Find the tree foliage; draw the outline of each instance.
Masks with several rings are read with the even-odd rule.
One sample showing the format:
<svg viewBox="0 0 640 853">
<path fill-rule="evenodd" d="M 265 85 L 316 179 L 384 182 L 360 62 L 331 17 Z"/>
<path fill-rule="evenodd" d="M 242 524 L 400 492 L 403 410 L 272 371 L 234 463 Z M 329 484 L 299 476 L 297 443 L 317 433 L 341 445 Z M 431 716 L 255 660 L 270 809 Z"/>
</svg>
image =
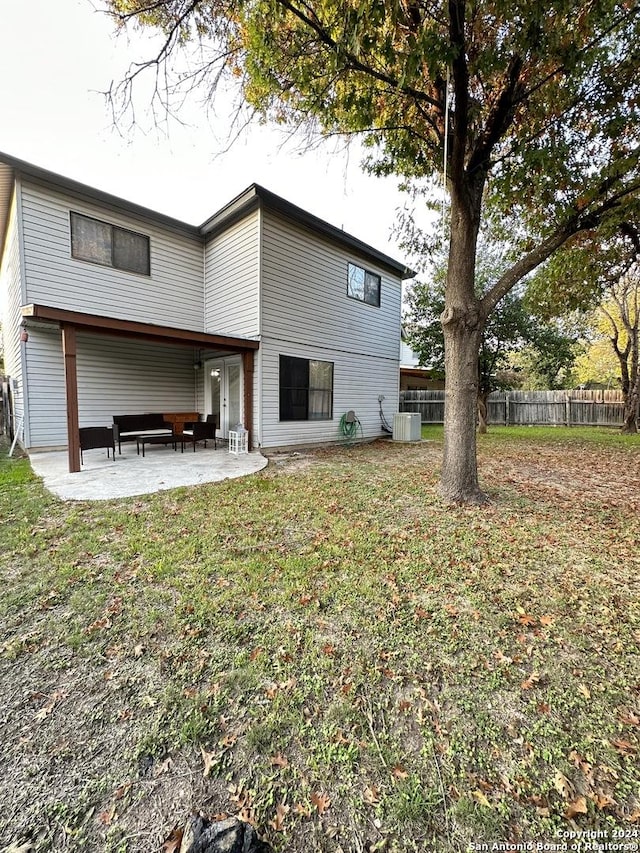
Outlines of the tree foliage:
<svg viewBox="0 0 640 853">
<path fill-rule="evenodd" d="M 487 397 L 492 391 L 513 386 L 514 376 L 521 372 L 525 364 L 529 376 L 536 375 L 543 388 L 556 388 L 559 377 L 566 374 L 575 361 L 578 336 L 577 330 L 565 331 L 556 320 L 545 320 L 532 314 L 520 288 L 506 295 L 498 304 L 484 326 L 478 357 L 478 415 L 480 432 L 486 431 L 486 409 Z M 404 326 L 409 344 L 418 356 L 421 365 L 444 371 L 445 355 L 444 336 L 440 318 L 445 308 L 446 257 L 442 256 L 434 263 L 429 281 L 415 283 L 407 295 L 407 309 Z M 499 242 L 485 240 L 480 245 L 476 269 L 477 279 L 476 290 L 481 294 L 498 270 L 505 265 L 506 246 Z"/>
<path fill-rule="evenodd" d="M 120 25 L 130 21 L 160 29 L 165 39 L 161 52 L 148 63 L 161 79 L 175 51 L 197 42 L 201 52 L 185 83 L 216 86 L 225 75 L 238 81 L 242 96 L 263 118 L 338 135 L 360 135 L 371 149 L 367 167 L 376 173 L 400 175 L 408 185 L 433 190 L 445 170 L 451 223 L 443 321 L 448 382 L 442 484 L 443 495 L 452 500 L 483 500 L 477 481 L 475 438 L 476 379 L 473 366 L 485 324 L 493 309 L 516 284 L 576 234 L 601 227 L 624 214 L 625 204 L 639 191 L 637 106 L 640 101 L 640 7 L 631 0 L 554 0 L 550 4 L 514 0 L 226 0 L 105 0 Z M 476 244 L 487 201 L 498 214 L 518 219 L 517 256 L 479 295 L 476 291 Z M 141 67 L 135 67 L 127 82 L 131 84 Z"/>
<path fill-rule="evenodd" d="M 592 309 L 592 326 L 598 338 L 606 337 L 618 367 L 619 384 L 625 400 L 624 432 L 635 432 L 637 427 L 640 386 L 639 357 L 640 339 L 640 217 L 636 209 L 632 208 L 629 213 L 638 217 L 614 223 L 612 227 L 601 232 L 586 233 L 571 246 L 559 252 L 531 283 L 528 299 L 538 304 L 546 315 L 561 314 L 569 306 L 581 306 L 583 310 Z M 560 279 L 563 284 L 564 301 L 559 301 Z"/>
</svg>

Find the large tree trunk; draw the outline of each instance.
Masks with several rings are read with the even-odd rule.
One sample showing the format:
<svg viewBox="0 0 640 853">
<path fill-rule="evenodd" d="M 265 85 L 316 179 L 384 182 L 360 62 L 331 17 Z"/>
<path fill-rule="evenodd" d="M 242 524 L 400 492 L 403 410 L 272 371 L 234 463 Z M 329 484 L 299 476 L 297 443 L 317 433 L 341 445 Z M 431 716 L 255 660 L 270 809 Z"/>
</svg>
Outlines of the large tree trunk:
<svg viewBox="0 0 640 853">
<path fill-rule="evenodd" d="M 485 318 L 481 314 L 479 302 L 475 294 L 475 266 L 477 237 L 479 228 L 482 187 L 480 183 L 475 187 L 454 188 L 451 194 L 451 235 L 444 311 L 442 318 L 445 347 L 445 387 L 444 452 L 440 487 L 444 499 L 458 503 L 484 503 L 487 499 L 478 486 L 476 447 L 476 427 L 478 388 L 478 358 Z"/>
<path fill-rule="evenodd" d="M 458 503 L 485 503 L 486 497 L 479 488 L 477 470 L 476 441 L 476 424 L 478 389 L 478 374 L 477 367 L 481 330 L 470 326 L 463 319 L 454 324 L 449 322 L 444 324 L 445 346 L 445 408 L 443 464 L 441 478 L 441 493 L 447 500 Z"/>
</svg>

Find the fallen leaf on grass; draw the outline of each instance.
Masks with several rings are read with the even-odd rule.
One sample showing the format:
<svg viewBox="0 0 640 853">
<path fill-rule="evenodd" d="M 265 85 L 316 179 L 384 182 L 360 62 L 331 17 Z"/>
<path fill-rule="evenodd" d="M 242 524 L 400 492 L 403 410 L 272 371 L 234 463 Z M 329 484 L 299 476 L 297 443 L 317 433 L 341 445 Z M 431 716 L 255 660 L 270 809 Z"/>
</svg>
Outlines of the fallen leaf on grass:
<svg viewBox="0 0 640 853">
<path fill-rule="evenodd" d="M 317 809 L 319 814 L 323 815 L 325 811 L 329 808 L 331 804 L 331 800 L 325 793 L 319 792 L 313 792 L 310 798 L 311 802 Z"/>
<path fill-rule="evenodd" d="M 376 787 L 372 786 L 371 787 L 367 786 L 363 792 L 363 799 L 366 804 L 371 805 L 376 805 L 380 803 L 380 798 L 379 791 Z"/>
<path fill-rule="evenodd" d="M 588 811 L 585 797 L 579 797 L 573 802 L 568 805 L 564 812 L 564 817 L 568 819 L 574 818 L 577 814 L 587 814 Z"/>
<path fill-rule="evenodd" d="M 165 773 L 169 770 L 173 763 L 172 759 L 168 756 L 165 760 L 155 766 L 152 773 L 153 778 L 157 778 L 161 775 Z"/>
<path fill-rule="evenodd" d="M 556 790 L 567 800 L 573 796 L 574 790 L 573 785 L 561 771 L 557 770 L 554 776 L 553 784 Z"/>
<path fill-rule="evenodd" d="M 555 619 L 553 616 L 547 615 L 542 615 L 539 620 L 541 625 L 548 627 L 554 623 Z"/>
<path fill-rule="evenodd" d="M 270 761 L 271 765 L 280 769 L 283 769 L 287 767 L 289 763 L 287 758 L 280 753 L 272 757 Z"/>
<path fill-rule="evenodd" d="M 212 770 L 215 766 L 216 760 L 216 753 L 212 752 L 208 752 L 201 746 L 200 748 L 202 757 L 204 762 L 203 777 L 208 777 Z"/>
<path fill-rule="evenodd" d="M 305 806 L 301 803 L 297 803 L 294 807 L 294 813 L 299 816 L 305 817 L 309 817 L 311 813 L 311 809 L 309 807 Z"/>
<path fill-rule="evenodd" d="M 134 658 L 138 658 L 142 656 L 145 650 L 144 646 L 141 644 L 137 644 L 134 648 Z"/>
<path fill-rule="evenodd" d="M 487 808 L 492 809 L 493 807 L 485 795 L 479 788 L 471 792 L 472 797 L 481 805 Z"/>
<path fill-rule="evenodd" d="M 611 796 L 599 790 L 594 793 L 590 794 L 590 798 L 600 810 L 602 810 L 610 806 L 615 806 L 616 804 L 614 799 Z"/>
<path fill-rule="evenodd" d="M 54 691 L 47 702 L 35 715 L 35 719 L 38 721 L 42 721 L 51 714 L 55 705 L 66 695 L 61 691 Z"/>
<path fill-rule="evenodd" d="M 634 713 L 630 711 L 621 711 L 618 715 L 619 721 L 624 725 L 634 726 L 635 727 L 640 726 L 640 718 Z"/>
<path fill-rule="evenodd" d="M 609 741 L 619 753 L 624 756 L 629 755 L 635 754 L 638 748 L 628 741 L 623 739 L 617 739 Z"/>
<path fill-rule="evenodd" d="M 529 690 L 540 681 L 541 675 L 535 671 L 530 674 L 528 678 L 524 680 L 521 684 L 521 688 L 524 690 Z"/>
<path fill-rule="evenodd" d="M 267 823 L 277 832 L 280 832 L 284 831 L 284 823 L 286 816 L 290 811 L 290 807 L 282 803 L 278 803 L 276 806 L 276 812 L 274 818 Z"/>
<path fill-rule="evenodd" d="M 184 832 L 182 828 L 175 827 L 164 842 L 161 848 L 161 853 L 179 853 Z"/>
<path fill-rule="evenodd" d="M 399 780 L 403 780 L 408 778 L 409 774 L 401 765 L 395 765 L 392 769 L 392 774 L 395 778 Z"/>
<path fill-rule="evenodd" d="M 578 691 L 587 699 L 591 699 L 591 694 L 589 689 L 586 685 L 582 684 L 578 684 Z"/>
<path fill-rule="evenodd" d="M 117 815 L 115 803 L 113 803 L 110 809 L 108 809 L 102 812 L 97 816 L 97 820 L 105 826 L 109 826 L 113 821 Z"/>
</svg>

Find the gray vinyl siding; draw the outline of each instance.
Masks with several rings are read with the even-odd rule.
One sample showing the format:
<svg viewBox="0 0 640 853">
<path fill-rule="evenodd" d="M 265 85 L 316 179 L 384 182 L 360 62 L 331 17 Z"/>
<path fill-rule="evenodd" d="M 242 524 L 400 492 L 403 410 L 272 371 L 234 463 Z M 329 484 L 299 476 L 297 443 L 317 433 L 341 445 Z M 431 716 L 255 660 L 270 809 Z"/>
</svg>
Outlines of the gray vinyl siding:
<svg viewBox="0 0 640 853">
<path fill-rule="evenodd" d="M 255 338 L 260 335 L 260 311 L 259 294 L 260 272 L 260 215 L 259 211 L 254 211 L 222 233 L 208 240 L 205 249 L 205 332 L 215 334 L 222 334 Z"/>
<path fill-rule="evenodd" d="M 185 411 L 192 411 L 196 400 L 192 349 L 185 347 L 174 347 L 98 335 L 78 334 L 77 355 L 79 426 L 111 425 L 114 414 Z M 60 330 L 42 327 L 29 334 L 30 446 L 34 448 L 67 446 L 67 437 L 64 371 Z"/>
<path fill-rule="evenodd" d="M 384 395 L 383 410 L 387 420 L 391 422 L 398 405 L 401 282 L 371 261 L 266 210 L 263 215 L 261 247 L 262 253 L 262 331 L 260 357 L 261 385 L 261 445 L 267 447 L 340 441 L 340 417 L 352 408 L 362 424 L 365 439 L 382 435 L 378 398 Z M 331 421 L 279 421 L 279 359 L 280 355 L 329 361 L 334 363 L 333 417 Z M 381 306 L 375 307 L 347 297 L 347 268 L 349 261 L 381 275 Z"/>
<path fill-rule="evenodd" d="M 25 265 L 26 301 L 72 310 L 196 330 L 203 330 L 204 294 L 202 245 L 199 239 L 163 227 L 159 224 L 79 196 L 66 195 L 57 189 L 32 182 L 25 182 L 23 189 L 23 218 Z M 76 259 L 71 256 L 69 211 L 74 211 L 149 236 L 150 241 L 151 276 L 139 275 Z"/>
<path fill-rule="evenodd" d="M 383 411 L 388 422 L 392 422 L 394 413 L 398 411 L 399 373 L 397 360 L 350 354 L 344 351 L 271 340 L 262 344 L 261 353 L 263 376 L 269 378 L 263 382 L 262 423 L 261 444 L 265 447 L 272 447 L 341 441 L 340 420 L 342 415 L 353 408 L 362 425 L 364 438 L 375 438 L 382 434 L 378 399 L 380 395 L 384 396 Z M 279 358 L 280 354 L 333 362 L 333 419 L 328 421 L 279 421 Z M 358 438 L 363 437 L 359 430 Z"/>
<path fill-rule="evenodd" d="M 267 338 L 333 348 L 344 352 L 394 359 L 398 364 L 400 329 L 401 282 L 365 258 L 352 253 L 346 248 L 299 227 L 269 211 L 264 211 L 262 228 L 262 335 Z M 378 308 L 347 297 L 347 269 L 349 261 L 381 275 L 381 304 Z"/>
<path fill-rule="evenodd" d="M 22 356 L 25 345 L 20 342 L 20 332 L 23 280 L 21 268 L 19 232 L 17 210 L 17 198 L 14 194 L 8 218 L 7 230 L 0 274 L 0 296 L 2 303 L 1 323 L 4 348 L 4 374 L 14 379 L 14 399 L 16 423 L 24 416 L 24 377 Z"/>
</svg>

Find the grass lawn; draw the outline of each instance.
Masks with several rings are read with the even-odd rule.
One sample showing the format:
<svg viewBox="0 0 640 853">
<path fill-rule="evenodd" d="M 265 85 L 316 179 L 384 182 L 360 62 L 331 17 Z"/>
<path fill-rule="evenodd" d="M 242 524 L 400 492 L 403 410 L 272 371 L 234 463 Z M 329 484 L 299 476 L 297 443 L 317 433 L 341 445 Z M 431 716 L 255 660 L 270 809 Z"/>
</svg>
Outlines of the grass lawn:
<svg viewBox="0 0 640 853">
<path fill-rule="evenodd" d="M 0 850 L 171 853 L 176 846 L 162 843 L 197 810 L 209 816 L 240 814 L 278 851 L 344 853 L 473 850 L 497 842 L 570 842 L 571 833 L 640 851 L 640 551 L 640 438 L 587 429 L 493 428 L 479 443 L 481 481 L 493 501 L 485 508 L 446 507 L 436 494 L 443 431 L 425 427 L 427 441 L 415 446 L 385 442 L 274 457 L 266 470 L 250 478 L 108 502 L 64 503 L 47 494 L 25 460 L 0 458 L 0 684 L 3 696 L 0 795 Z"/>
</svg>

